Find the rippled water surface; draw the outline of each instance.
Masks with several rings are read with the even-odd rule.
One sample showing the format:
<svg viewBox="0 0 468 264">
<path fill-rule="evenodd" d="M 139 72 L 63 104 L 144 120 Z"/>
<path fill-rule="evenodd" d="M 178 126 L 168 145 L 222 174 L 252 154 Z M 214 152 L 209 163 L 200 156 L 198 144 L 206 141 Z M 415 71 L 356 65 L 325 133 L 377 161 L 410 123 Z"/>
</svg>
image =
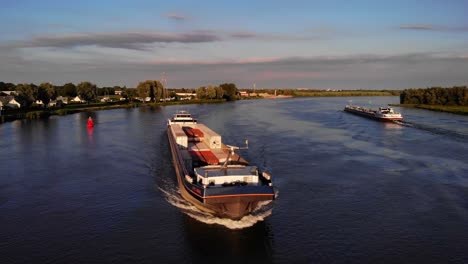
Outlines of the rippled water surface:
<svg viewBox="0 0 468 264">
<path fill-rule="evenodd" d="M 406 117 L 403 125 L 381 123 L 343 112 L 343 107 L 350 100 L 355 104 L 376 107 L 398 102 L 398 97 L 340 97 L 270 100 L 255 100 L 221 104 L 122 109 L 70 115 L 35 121 L 22 120 L 0 125 L 0 263 L 220 263 L 418 263 L 468 263 L 468 117 L 416 109 L 396 108 Z M 188 110 L 204 123 L 222 135 L 225 143 L 241 145 L 248 138 L 250 148 L 240 153 L 253 163 L 271 172 L 277 189 L 277 199 L 239 222 L 219 219 L 203 214 L 181 199 L 177 191 L 166 134 L 166 119 L 179 109 Z M 86 120 L 90 114 L 97 125 L 91 130 L 86 129 Z"/>
</svg>

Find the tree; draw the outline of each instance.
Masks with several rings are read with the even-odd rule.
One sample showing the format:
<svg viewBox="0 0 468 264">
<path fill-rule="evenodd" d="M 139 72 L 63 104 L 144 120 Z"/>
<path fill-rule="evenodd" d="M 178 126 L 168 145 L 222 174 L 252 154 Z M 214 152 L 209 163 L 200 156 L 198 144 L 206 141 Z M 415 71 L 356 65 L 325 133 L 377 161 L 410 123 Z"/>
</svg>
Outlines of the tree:
<svg viewBox="0 0 468 264">
<path fill-rule="evenodd" d="M 34 94 L 34 90 L 33 85 L 29 84 L 18 84 L 16 88 L 16 90 L 18 94 L 17 99 L 20 104 L 25 108 L 29 108 L 36 99 Z"/>
<path fill-rule="evenodd" d="M 87 101 L 89 105 L 89 103 L 97 98 L 97 89 L 96 85 L 86 81 L 87 82 L 82 82 L 77 85 L 77 92 L 79 97 L 83 100 Z"/>
<path fill-rule="evenodd" d="M 52 100 L 56 98 L 56 93 L 55 89 L 53 85 L 49 83 L 41 83 L 38 88 L 37 96 L 36 100 L 41 100 L 46 107 L 49 103 L 51 99 Z"/>
<path fill-rule="evenodd" d="M 435 87 L 423 89 L 407 89 L 403 91 L 400 95 L 400 103 L 405 104 L 424 104 L 447 105 L 468 105 L 468 91 L 465 85 L 462 87 L 455 87 L 449 88 Z"/>
<path fill-rule="evenodd" d="M 12 91 L 16 90 L 16 85 L 12 83 L 8 83 L 0 82 L 0 91 Z"/>
<path fill-rule="evenodd" d="M 215 99 L 216 97 L 216 91 L 215 87 L 211 86 L 208 86 L 206 89 L 206 97 L 210 99 Z"/>
<path fill-rule="evenodd" d="M 61 94 L 62 96 L 73 97 L 77 96 L 77 90 L 76 86 L 72 83 L 66 83 L 63 87 L 63 94 Z"/>
<path fill-rule="evenodd" d="M 236 100 L 237 98 L 237 88 L 235 84 L 233 83 L 225 83 L 220 85 L 224 92 L 224 98 L 228 101 Z"/>
<path fill-rule="evenodd" d="M 150 97 L 152 102 L 156 101 L 160 101 L 158 100 L 162 98 L 164 88 L 163 87 L 163 86 L 159 81 L 155 80 L 147 80 L 139 83 L 137 87 L 137 93 L 139 97 L 143 98 Z"/>
<path fill-rule="evenodd" d="M 204 87 L 200 87 L 196 89 L 196 94 L 198 99 L 205 99 L 206 97 L 206 88 Z"/>
<path fill-rule="evenodd" d="M 224 95 L 224 91 L 222 87 L 218 86 L 216 88 L 215 86 L 216 95 L 216 99 L 222 99 Z"/>
<path fill-rule="evenodd" d="M 132 88 L 130 89 L 126 88 L 122 88 L 122 91 L 121 96 L 130 102 L 133 102 L 133 100 L 137 93 L 136 94 L 136 89 Z"/>
</svg>

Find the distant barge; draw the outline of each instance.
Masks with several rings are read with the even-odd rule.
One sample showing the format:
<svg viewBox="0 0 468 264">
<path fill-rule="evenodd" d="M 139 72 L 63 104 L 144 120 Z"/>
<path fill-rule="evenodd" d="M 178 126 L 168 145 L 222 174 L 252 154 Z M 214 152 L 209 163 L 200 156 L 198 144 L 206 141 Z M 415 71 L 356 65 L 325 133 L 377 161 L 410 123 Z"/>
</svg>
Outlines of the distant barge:
<svg viewBox="0 0 468 264">
<path fill-rule="evenodd" d="M 388 122 L 398 121 L 403 120 L 403 118 L 401 114 L 397 112 L 395 112 L 393 108 L 389 107 L 381 107 L 377 110 L 375 110 L 368 108 L 357 106 L 356 106 L 349 105 L 345 106 L 344 111 L 362 116 L 381 121 Z"/>
<path fill-rule="evenodd" d="M 180 111 L 167 121 L 168 128 L 167 132 L 171 150 L 172 158 L 176 173 L 179 189 L 182 197 L 203 211 L 219 217 L 238 220 L 252 212 L 257 206 L 260 201 L 274 200 L 275 196 L 270 175 L 266 172 L 261 172 L 256 166 L 252 166 L 235 152 L 239 147 L 227 145 L 221 142 L 221 136 L 206 126 L 197 122 L 188 112 Z"/>
</svg>

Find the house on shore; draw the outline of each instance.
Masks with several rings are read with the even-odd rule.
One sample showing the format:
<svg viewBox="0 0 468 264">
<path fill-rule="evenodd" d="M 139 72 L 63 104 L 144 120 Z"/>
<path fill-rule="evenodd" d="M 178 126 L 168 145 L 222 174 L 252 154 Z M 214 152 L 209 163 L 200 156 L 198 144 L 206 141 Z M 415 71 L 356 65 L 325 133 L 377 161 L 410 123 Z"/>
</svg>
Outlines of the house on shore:
<svg viewBox="0 0 468 264">
<path fill-rule="evenodd" d="M 61 101 L 61 103 L 66 104 L 68 104 L 68 98 L 66 97 L 60 96 L 59 95 L 56 99 L 57 102 Z"/>
<path fill-rule="evenodd" d="M 38 107 L 39 106 L 44 107 L 44 104 L 42 100 L 36 100 L 35 103 Z"/>
<path fill-rule="evenodd" d="M 15 91 L 0 91 L 0 96 L 8 96 L 6 95 L 11 96 L 9 95 L 13 96 L 16 96 L 17 94 L 17 92 Z"/>
<path fill-rule="evenodd" d="M 0 96 L 0 101 L 2 104 L 2 109 L 3 107 L 16 108 L 20 108 L 21 106 L 21 104 L 14 99 L 14 96 L 10 95 L 6 95 L 8 96 Z"/>
<path fill-rule="evenodd" d="M 83 100 L 78 96 L 77 96 L 70 100 L 72 103 L 85 103 L 85 100 Z"/>
</svg>

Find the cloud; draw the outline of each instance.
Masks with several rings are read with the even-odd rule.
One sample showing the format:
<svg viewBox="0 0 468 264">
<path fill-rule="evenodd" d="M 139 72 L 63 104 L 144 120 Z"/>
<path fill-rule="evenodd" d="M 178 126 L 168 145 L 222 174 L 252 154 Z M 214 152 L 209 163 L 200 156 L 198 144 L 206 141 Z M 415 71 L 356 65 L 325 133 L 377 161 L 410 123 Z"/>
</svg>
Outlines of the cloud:
<svg viewBox="0 0 468 264">
<path fill-rule="evenodd" d="M 173 59 L 153 60 L 145 62 L 145 64 L 152 65 L 237 65 L 256 64 L 271 63 L 280 60 L 280 58 L 270 58 L 267 57 L 263 58 L 255 58 L 235 59 L 213 60 L 185 60 Z"/>
<path fill-rule="evenodd" d="M 256 80 L 268 80 L 266 81 L 281 79 L 319 79 L 327 77 L 325 73 L 322 73 L 310 71 L 300 71 L 290 72 L 274 71 L 270 71 L 266 70 L 268 71 L 261 71 L 256 74 Z"/>
<path fill-rule="evenodd" d="M 189 17 L 184 15 L 172 13 L 171 14 L 167 14 L 163 15 L 165 17 L 173 20 L 180 21 L 186 20 L 190 18 Z"/>
<path fill-rule="evenodd" d="M 105 47 L 141 50 L 145 49 L 147 44 L 160 43 L 197 43 L 212 42 L 221 40 L 221 37 L 209 31 L 196 31 L 192 32 L 175 33 L 161 32 L 134 32 L 112 33 L 87 33 L 56 35 L 46 35 L 33 37 L 31 40 L 18 42 L 11 45 L 17 48 L 49 47 L 66 48 L 80 46 L 92 46 L 92 45 Z"/>
<path fill-rule="evenodd" d="M 251 86 L 252 82 L 257 82 L 258 87 L 326 87 L 341 89 L 376 89 L 463 85 L 467 84 L 466 69 L 468 65 L 468 53 L 412 53 L 391 55 L 371 54 L 364 54 L 341 56 L 252 57 L 213 59 L 198 59 L 182 56 L 178 59 L 172 59 L 149 52 L 134 51 L 129 53 L 119 50 L 90 47 L 83 47 L 71 50 L 63 49 L 55 50 L 46 48 L 18 49 L 0 47 L 0 61 L 5 62 L 0 65 L 0 80 L 16 83 L 50 81 L 54 83 L 79 82 L 83 80 L 89 80 L 101 86 L 123 84 L 131 87 L 142 80 L 156 78 L 163 72 L 169 73 L 171 87 L 190 87 L 227 82 L 234 82 L 240 87 Z"/>
<path fill-rule="evenodd" d="M 406 30 L 410 30 L 429 31 L 440 31 L 463 32 L 468 32 L 468 27 L 453 27 L 439 26 L 427 24 L 415 24 L 411 25 L 403 25 L 399 27 L 399 29 Z"/>
<path fill-rule="evenodd" d="M 409 54 L 388 55 L 366 54 L 343 56 L 328 56 L 306 57 L 257 57 L 238 59 L 206 60 L 186 60 L 170 59 L 146 61 L 145 64 L 152 65 L 230 65 L 265 65 L 288 66 L 319 65 L 322 67 L 327 67 L 337 65 L 342 66 L 360 64 L 393 63 L 398 64 L 402 63 L 406 64 L 419 63 L 431 60 L 468 60 L 468 55 L 466 54 L 423 53 L 407 53 Z"/>
<path fill-rule="evenodd" d="M 266 41 L 291 41 L 299 40 L 297 41 L 317 40 L 322 38 L 322 37 L 306 35 L 301 35 L 301 36 L 285 34 L 265 33 L 261 33 L 244 31 L 240 31 L 238 32 L 228 33 L 228 36 L 233 39 L 252 39 Z"/>
<path fill-rule="evenodd" d="M 41 35 L 35 36 L 28 40 L 14 42 L 7 45 L 12 48 L 37 48 L 41 47 L 64 48 L 70 48 L 82 46 L 97 46 L 111 48 L 118 48 L 134 50 L 147 50 L 154 44 L 181 43 L 189 44 L 194 43 L 203 43 L 221 41 L 225 41 L 231 39 L 252 39 L 268 41 L 273 40 L 304 40 L 315 39 L 302 36 L 299 36 L 266 34 L 250 32 L 224 32 L 220 31 L 198 30 L 200 31 L 180 32 L 126 32 L 104 33 L 82 33 L 54 35 Z"/>
</svg>

